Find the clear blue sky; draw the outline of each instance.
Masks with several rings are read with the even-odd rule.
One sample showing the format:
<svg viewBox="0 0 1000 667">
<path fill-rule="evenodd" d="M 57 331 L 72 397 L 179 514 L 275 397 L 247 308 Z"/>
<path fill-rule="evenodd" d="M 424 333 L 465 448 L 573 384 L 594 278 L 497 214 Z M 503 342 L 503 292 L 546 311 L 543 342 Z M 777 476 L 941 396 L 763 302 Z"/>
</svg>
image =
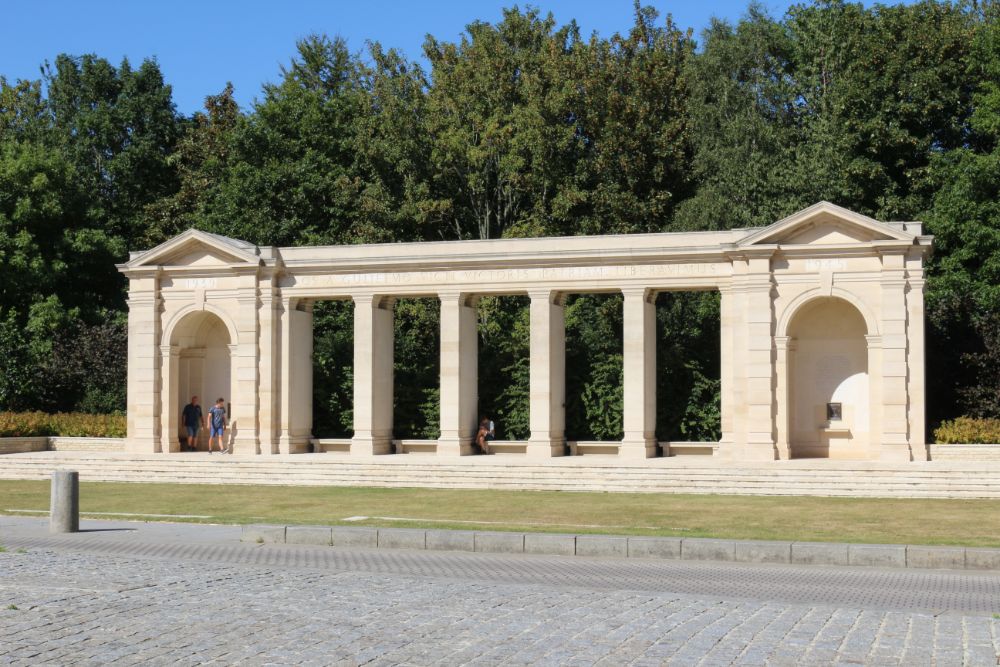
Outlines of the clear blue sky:
<svg viewBox="0 0 1000 667">
<path fill-rule="evenodd" d="M 421 46 L 427 33 L 444 40 L 457 40 L 467 24 L 475 20 L 499 21 L 502 7 L 536 5 L 544 12 L 551 11 L 560 25 L 576 19 L 585 36 L 595 31 L 605 36 L 628 29 L 632 22 L 633 0 L 552 0 L 518 4 L 509 0 L 366 0 L 346 2 L 338 0 L 242 0 L 20 0 L 3 6 L 3 28 L 0 40 L 0 74 L 10 80 L 39 78 L 39 65 L 61 53 L 76 55 L 92 52 L 117 64 L 125 55 L 136 65 L 147 57 L 156 57 L 172 90 L 179 111 L 189 114 L 201 108 L 205 96 L 219 92 L 231 80 L 239 103 L 246 108 L 259 96 L 262 83 L 277 80 L 279 66 L 291 60 L 296 40 L 313 32 L 344 36 L 352 50 L 361 50 L 369 39 L 400 49 L 411 58 L 422 58 Z M 670 12 L 679 26 L 700 32 L 713 16 L 737 20 L 745 11 L 748 0 L 690 1 L 669 3 L 646 0 L 663 14 Z M 790 2 L 770 0 L 763 5 L 780 17 Z"/>
</svg>

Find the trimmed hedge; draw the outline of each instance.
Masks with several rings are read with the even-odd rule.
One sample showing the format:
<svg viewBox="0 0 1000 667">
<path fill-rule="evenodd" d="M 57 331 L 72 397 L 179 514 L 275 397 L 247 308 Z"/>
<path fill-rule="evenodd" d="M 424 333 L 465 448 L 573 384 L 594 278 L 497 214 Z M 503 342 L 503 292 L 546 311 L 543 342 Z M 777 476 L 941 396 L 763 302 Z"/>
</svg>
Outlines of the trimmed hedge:
<svg viewBox="0 0 1000 667">
<path fill-rule="evenodd" d="M 90 414 L 84 413 L 62 413 L 50 414 L 39 412 L 0 412 L 0 437 L 26 437 L 49 436 L 78 437 L 108 437 L 121 438 L 126 436 L 126 417 L 122 415 Z"/>
<path fill-rule="evenodd" d="M 940 444 L 991 444 L 1000 443 L 1000 419 L 995 419 L 964 417 L 960 417 L 952 421 L 945 421 L 934 431 L 935 441 Z"/>
</svg>

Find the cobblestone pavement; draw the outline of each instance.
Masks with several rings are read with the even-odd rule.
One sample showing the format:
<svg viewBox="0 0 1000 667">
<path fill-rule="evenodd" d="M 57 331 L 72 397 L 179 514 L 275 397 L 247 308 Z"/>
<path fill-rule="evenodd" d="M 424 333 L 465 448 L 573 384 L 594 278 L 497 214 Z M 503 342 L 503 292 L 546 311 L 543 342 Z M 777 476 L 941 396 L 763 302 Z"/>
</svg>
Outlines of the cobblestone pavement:
<svg viewBox="0 0 1000 667">
<path fill-rule="evenodd" d="M 0 664 L 354 664 L 779 665 L 997 665 L 1000 650 L 999 575 L 986 574 L 669 562 L 414 552 L 354 551 L 326 548 L 238 545 L 231 528 L 138 525 L 138 530 L 93 532 L 70 536 L 45 537 L 41 522 L 12 521 L 0 519 L 0 539 L 9 550 L 0 554 Z M 902 587 L 909 595 L 891 594 Z"/>
</svg>

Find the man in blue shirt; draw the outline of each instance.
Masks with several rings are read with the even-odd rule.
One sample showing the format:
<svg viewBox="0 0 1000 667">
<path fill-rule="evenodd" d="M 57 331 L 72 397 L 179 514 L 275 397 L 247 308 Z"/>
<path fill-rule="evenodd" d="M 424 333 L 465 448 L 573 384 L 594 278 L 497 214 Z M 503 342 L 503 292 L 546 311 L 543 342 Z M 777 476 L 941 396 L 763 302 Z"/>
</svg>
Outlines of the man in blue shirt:
<svg viewBox="0 0 1000 667">
<path fill-rule="evenodd" d="M 184 407 L 181 419 L 187 433 L 187 451 L 196 451 L 198 434 L 203 422 L 203 415 L 198 396 L 192 396 L 190 403 Z"/>
<path fill-rule="evenodd" d="M 211 455 L 213 442 L 218 437 L 220 453 L 226 453 L 226 448 L 224 444 L 224 438 L 226 426 L 226 411 L 224 405 L 224 398 L 219 397 L 215 405 L 209 409 L 210 435 L 208 448 Z"/>
</svg>

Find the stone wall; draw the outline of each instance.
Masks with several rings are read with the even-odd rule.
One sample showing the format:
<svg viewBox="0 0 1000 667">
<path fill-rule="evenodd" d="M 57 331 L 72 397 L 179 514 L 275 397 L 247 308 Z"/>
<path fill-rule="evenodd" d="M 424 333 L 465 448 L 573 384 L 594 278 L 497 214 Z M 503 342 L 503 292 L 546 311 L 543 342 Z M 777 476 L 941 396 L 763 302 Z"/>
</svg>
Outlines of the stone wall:
<svg viewBox="0 0 1000 667">
<path fill-rule="evenodd" d="M 1000 444 L 933 444 L 929 446 L 931 460 L 938 461 L 1000 461 Z"/>
<path fill-rule="evenodd" d="M 55 451 L 124 451 L 125 447 L 125 438 L 99 438 L 77 437 L 50 437 L 48 440 L 48 449 Z"/>
<path fill-rule="evenodd" d="M 0 438 L 0 455 L 22 453 L 46 451 L 95 451 L 109 452 L 125 451 L 125 438 L 51 437 L 39 436 L 41 437 L 14 437 Z"/>
<path fill-rule="evenodd" d="M 48 437 L 16 437 L 0 438 L 0 455 L 5 454 L 23 453 L 39 451 L 46 451 L 48 448 Z"/>
</svg>

